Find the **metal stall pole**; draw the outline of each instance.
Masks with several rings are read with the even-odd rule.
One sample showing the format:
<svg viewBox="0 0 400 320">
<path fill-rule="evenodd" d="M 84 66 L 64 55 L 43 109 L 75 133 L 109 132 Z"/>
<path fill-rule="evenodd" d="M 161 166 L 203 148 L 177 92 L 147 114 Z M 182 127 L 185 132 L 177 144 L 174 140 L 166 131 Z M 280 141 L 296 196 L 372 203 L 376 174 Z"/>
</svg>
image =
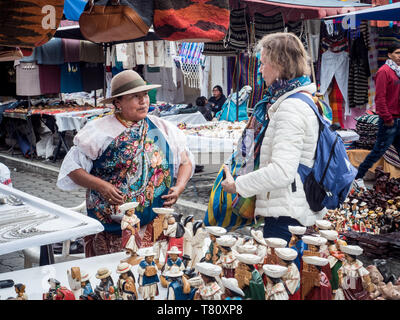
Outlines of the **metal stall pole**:
<svg viewBox="0 0 400 320">
<path fill-rule="evenodd" d="M 107 43 L 103 43 L 104 55 L 104 62 L 103 66 L 104 72 L 103 92 L 103 99 L 107 98 L 106 97 L 107 85 L 107 78 L 106 80 L 107 74 L 107 70 L 106 66 L 107 62 Z"/>
</svg>

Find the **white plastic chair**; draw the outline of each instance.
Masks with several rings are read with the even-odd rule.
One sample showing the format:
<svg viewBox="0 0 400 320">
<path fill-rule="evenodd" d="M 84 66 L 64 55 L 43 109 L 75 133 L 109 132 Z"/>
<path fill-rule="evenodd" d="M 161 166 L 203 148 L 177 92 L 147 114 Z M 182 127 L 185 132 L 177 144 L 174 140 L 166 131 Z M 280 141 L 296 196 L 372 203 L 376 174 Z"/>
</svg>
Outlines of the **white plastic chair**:
<svg viewBox="0 0 400 320">
<path fill-rule="evenodd" d="M 63 243 L 62 253 L 59 255 L 54 255 L 54 262 L 56 263 L 69 261 L 86 258 L 84 253 L 78 254 L 69 254 L 70 248 L 71 240 L 65 240 Z M 31 268 L 35 264 L 39 265 L 40 261 L 40 247 L 30 247 L 32 248 L 23 249 L 22 251 L 24 255 L 24 268 Z M 71 210 L 83 214 L 87 215 L 86 208 L 86 200 L 79 205 L 75 207 L 69 208 Z"/>
</svg>

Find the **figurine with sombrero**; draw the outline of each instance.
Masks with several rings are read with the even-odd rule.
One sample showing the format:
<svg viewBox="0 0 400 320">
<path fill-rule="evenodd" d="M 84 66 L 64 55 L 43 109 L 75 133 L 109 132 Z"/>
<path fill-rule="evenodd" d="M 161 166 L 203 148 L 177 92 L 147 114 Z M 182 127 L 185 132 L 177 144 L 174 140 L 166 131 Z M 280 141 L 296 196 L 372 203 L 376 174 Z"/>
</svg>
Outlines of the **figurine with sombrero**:
<svg viewBox="0 0 400 320">
<path fill-rule="evenodd" d="M 275 265 L 267 264 L 263 266 L 263 270 L 265 275 L 267 279 L 267 283 L 265 291 L 265 300 L 289 300 L 289 297 L 283 281 L 282 279 L 288 271 L 287 267 L 279 265 Z"/>
<path fill-rule="evenodd" d="M 260 230 L 256 230 L 252 229 L 251 232 L 254 242 L 253 242 L 256 247 L 257 247 L 257 251 L 256 254 L 262 258 L 264 259 L 267 255 L 267 244 L 264 238 L 263 237 L 263 232 Z"/>
<path fill-rule="evenodd" d="M 227 230 L 224 228 L 216 226 L 207 226 L 205 228 L 209 235 L 211 241 L 208 249 L 205 255 L 205 262 L 213 263 L 215 264 L 222 254 L 221 250 L 216 242 L 217 238 L 225 234 L 226 234 Z"/>
<path fill-rule="evenodd" d="M 276 248 L 275 251 L 276 254 L 280 260 L 280 265 L 281 265 L 287 268 L 287 272 L 281 278 L 284 284 L 288 291 L 289 300 L 301 300 L 300 287 L 300 273 L 294 261 L 297 257 L 297 251 L 291 248 Z"/>
<path fill-rule="evenodd" d="M 140 262 L 138 266 L 139 280 L 138 279 L 139 287 L 139 292 L 142 296 L 144 300 L 154 300 L 155 296 L 158 296 L 159 292 L 158 287 L 158 282 L 160 282 L 159 278 L 157 274 L 158 270 L 156 263 L 153 261 L 155 254 L 152 248 L 145 248 L 143 252 L 145 259 Z"/>
<path fill-rule="evenodd" d="M 173 213 L 175 211 L 171 208 L 160 208 L 151 208 L 157 215 L 153 222 L 153 247 L 155 255 L 154 260 L 160 270 L 164 264 L 163 261 L 167 258 L 168 237 L 164 232 L 168 225 L 166 220 L 167 216 Z M 161 261 L 161 255 L 165 259 Z"/>
<path fill-rule="evenodd" d="M 162 271 L 162 275 L 160 276 L 163 287 L 167 287 L 168 285 L 167 281 L 166 280 L 165 273 L 169 271 L 172 268 L 170 267 L 177 266 L 181 272 L 182 271 L 186 268 L 182 260 L 179 256 L 182 252 L 175 246 L 174 246 L 169 250 L 167 252 L 167 256 L 168 256 L 166 264 L 165 263 L 161 270 Z"/>
<path fill-rule="evenodd" d="M 289 243 L 288 247 L 293 249 L 297 251 L 298 254 L 294 262 L 296 265 L 299 271 L 301 272 L 302 268 L 302 260 L 303 252 L 308 249 L 308 245 L 303 242 L 301 236 L 303 236 L 304 235 L 306 231 L 306 227 L 300 226 L 288 226 L 289 231 L 292 235 L 291 239 Z"/>
<path fill-rule="evenodd" d="M 119 296 L 124 300 L 137 300 L 138 298 L 137 290 L 136 289 L 135 278 L 131 270 L 132 266 L 132 265 L 126 262 L 121 262 L 117 267 L 116 273 L 120 274 L 117 284 Z"/>
<path fill-rule="evenodd" d="M 141 240 L 139 235 L 140 225 L 140 220 L 135 214 L 135 208 L 140 204 L 137 202 L 132 202 L 119 206 L 118 212 L 124 214 L 121 221 L 122 239 L 122 247 L 126 252 L 129 257 L 120 262 L 127 262 L 132 265 L 135 265 L 139 263 L 142 258 L 138 256 L 137 252 L 141 244 Z"/>
<path fill-rule="evenodd" d="M 167 300 L 193 300 L 195 293 L 197 289 L 191 288 L 190 284 L 187 279 L 183 276 L 184 274 L 182 270 L 176 265 L 173 265 L 166 273 L 165 271 L 165 276 L 169 283 L 167 291 Z"/>
<path fill-rule="evenodd" d="M 265 300 L 265 292 L 264 283 L 261 275 L 254 265 L 262 263 L 262 258 L 254 254 L 244 253 L 236 255 L 239 262 L 238 266 L 235 271 L 235 278 L 237 279 L 239 286 L 245 294 L 244 299 L 259 300 Z"/>
<path fill-rule="evenodd" d="M 218 282 L 220 276 L 222 272 L 222 268 L 214 264 L 206 262 L 201 262 L 196 264 L 196 270 L 200 273 L 203 283 L 196 292 L 194 299 L 197 300 L 221 300 L 223 292 L 221 286 Z"/>
<path fill-rule="evenodd" d="M 237 279 L 233 278 L 228 278 L 222 277 L 221 280 L 224 287 L 224 293 L 222 297 L 223 300 L 243 300 L 244 295 L 245 295 L 243 291 L 239 287 Z"/>
<path fill-rule="evenodd" d="M 332 300 L 332 289 L 329 280 L 324 272 L 323 273 L 322 267 L 328 265 L 329 262 L 328 259 L 317 256 L 305 256 L 304 254 L 303 259 L 306 264 L 315 268 L 317 272 L 313 273 L 313 278 L 308 279 L 310 282 L 310 284 L 302 287 L 304 298 L 304 300 Z"/>
<path fill-rule="evenodd" d="M 264 259 L 264 263 L 262 264 L 279 264 L 279 260 L 277 256 L 276 257 L 275 249 L 278 248 L 283 248 L 287 246 L 287 241 L 283 239 L 279 238 L 270 237 L 265 239 L 268 249 L 266 258 Z"/>
<path fill-rule="evenodd" d="M 229 235 L 224 235 L 216 239 L 216 243 L 217 243 L 222 253 L 218 260 L 217 259 L 216 264 L 221 266 L 223 270 L 224 277 L 229 278 L 233 278 L 235 274 L 235 270 L 238 263 L 236 258 L 233 253 L 232 248 L 235 244 L 236 240 L 233 236 Z"/>
<path fill-rule="evenodd" d="M 100 300 L 110 300 L 114 298 L 115 297 L 116 299 L 115 291 L 114 282 L 111 276 L 111 271 L 107 268 L 101 268 L 97 270 L 96 278 L 100 280 L 100 284 L 96 286 L 95 291 Z"/>
</svg>

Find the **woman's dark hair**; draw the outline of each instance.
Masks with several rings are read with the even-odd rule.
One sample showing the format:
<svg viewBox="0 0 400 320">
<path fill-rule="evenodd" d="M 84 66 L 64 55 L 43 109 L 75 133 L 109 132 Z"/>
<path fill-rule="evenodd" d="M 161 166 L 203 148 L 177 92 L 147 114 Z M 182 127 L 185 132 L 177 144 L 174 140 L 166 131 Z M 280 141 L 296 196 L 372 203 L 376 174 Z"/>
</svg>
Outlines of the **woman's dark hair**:
<svg viewBox="0 0 400 320">
<path fill-rule="evenodd" d="M 217 85 L 213 87 L 213 90 L 216 89 L 220 91 L 221 93 L 222 94 L 223 94 L 223 90 L 221 86 Z"/>
<path fill-rule="evenodd" d="M 391 45 L 388 48 L 388 53 L 390 53 L 390 54 L 399 49 L 400 49 L 400 42 L 398 41 L 393 41 Z"/>
<path fill-rule="evenodd" d="M 196 103 L 197 106 L 205 106 L 206 104 L 207 98 L 203 96 L 201 96 L 197 98 L 195 103 Z"/>
</svg>

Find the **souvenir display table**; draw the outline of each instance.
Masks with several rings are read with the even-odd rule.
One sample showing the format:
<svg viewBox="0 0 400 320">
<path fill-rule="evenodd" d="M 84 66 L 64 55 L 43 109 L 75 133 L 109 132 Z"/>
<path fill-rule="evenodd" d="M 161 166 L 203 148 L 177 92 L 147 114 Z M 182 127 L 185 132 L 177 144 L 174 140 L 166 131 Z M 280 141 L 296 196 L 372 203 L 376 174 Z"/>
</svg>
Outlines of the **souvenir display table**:
<svg viewBox="0 0 400 320">
<path fill-rule="evenodd" d="M 68 209 L 42 199 L 33 196 L 13 188 L 0 184 L 0 199 L 2 204 L 0 204 L 0 255 L 36 246 L 45 246 L 54 243 L 72 239 L 100 232 L 104 230 L 103 226 L 96 220 L 79 213 L 74 212 Z"/>
<path fill-rule="evenodd" d="M 208 122 L 201 113 L 202 112 L 194 112 L 196 113 L 186 114 L 181 114 L 166 116 L 162 117 L 163 120 L 166 120 L 176 125 L 183 123 L 184 123 L 188 125 L 196 125 L 207 124 Z"/>
</svg>

